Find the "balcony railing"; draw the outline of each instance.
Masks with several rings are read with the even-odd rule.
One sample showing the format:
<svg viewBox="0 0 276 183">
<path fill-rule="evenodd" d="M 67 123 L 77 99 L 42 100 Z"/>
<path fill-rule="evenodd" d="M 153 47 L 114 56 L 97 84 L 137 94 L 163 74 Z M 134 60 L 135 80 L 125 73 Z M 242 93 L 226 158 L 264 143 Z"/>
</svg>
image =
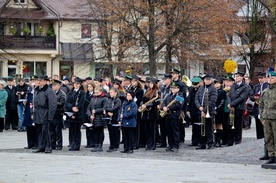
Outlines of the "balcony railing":
<svg viewBox="0 0 276 183">
<path fill-rule="evenodd" d="M 4 35 L 0 35 L 0 49 L 56 49 L 56 36 L 24 36 Z"/>
</svg>

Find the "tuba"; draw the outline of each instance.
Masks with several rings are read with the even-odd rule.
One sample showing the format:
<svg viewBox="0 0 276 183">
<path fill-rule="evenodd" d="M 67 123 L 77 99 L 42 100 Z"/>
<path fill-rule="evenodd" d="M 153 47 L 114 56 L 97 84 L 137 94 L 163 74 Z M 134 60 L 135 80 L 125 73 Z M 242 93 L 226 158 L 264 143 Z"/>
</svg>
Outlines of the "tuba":
<svg viewBox="0 0 276 183">
<path fill-rule="evenodd" d="M 189 94 L 189 89 L 188 89 L 191 85 L 192 87 L 192 83 L 188 77 L 189 76 L 183 75 L 182 78 L 182 82 L 185 83 L 186 86 L 188 86 L 186 89 L 186 96 L 190 95 Z"/>
</svg>

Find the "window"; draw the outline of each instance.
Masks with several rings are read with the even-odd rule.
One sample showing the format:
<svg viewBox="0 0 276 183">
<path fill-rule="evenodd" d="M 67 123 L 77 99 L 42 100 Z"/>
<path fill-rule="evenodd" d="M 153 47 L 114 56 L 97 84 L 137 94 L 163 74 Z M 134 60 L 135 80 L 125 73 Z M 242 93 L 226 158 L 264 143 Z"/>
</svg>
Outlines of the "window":
<svg viewBox="0 0 276 183">
<path fill-rule="evenodd" d="M 87 38 L 91 38 L 91 24 L 82 24 L 81 31 L 81 38 L 83 39 Z"/>
<path fill-rule="evenodd" d="M 33 75 L 38 75 L 36 76 L 45 75 L 47 74 L 46 71 L 46 62 L 23 62 L 23 68 L 22 66 L 23 74 L 23 78 L 27 78 Z"/>
<path fill-rule="evenodd" d="M 3 30 L 5 30 L 5 26 L 3 22 L 0 22 L 0 35 L 4 35 L 5 31 Z"/>
<path fill-rule="evenodd" d="M 26 0 L 14 0 L 14 3 L 17 4 L 26 4 Z"/>
</svg>

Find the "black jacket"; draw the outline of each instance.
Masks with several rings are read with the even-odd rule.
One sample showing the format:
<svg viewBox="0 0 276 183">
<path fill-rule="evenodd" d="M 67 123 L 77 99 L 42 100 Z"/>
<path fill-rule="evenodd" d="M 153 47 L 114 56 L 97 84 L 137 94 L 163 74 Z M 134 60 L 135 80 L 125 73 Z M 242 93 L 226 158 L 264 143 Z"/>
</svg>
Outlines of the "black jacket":
<svg viewBox="0 0 276 183">
<path fill-rule="evenodd" d="M 48 123 L 53 120 L 56 111 L 57 105 L 57 100 L 54 91 L 47 85 L 46 85 L 41 88 L 36 86 L 33 98 L 33 119 L 34 123 L 39 124 L 43 124 Z"/>
<path fill-rule="evenodd" d="M 230 106 L 235 108 L 236 109 L 241 110 L 245 110 L 246 108 L 246 107 L 245 103 L 248 98 L 249 87 L 243 81 L 238 87 L 236 83 L 232 85 L 230 90 L 229 93 L 228 100 L 228 104 L 230 104 Z"/>
<path fill-rule="evenodd" d="M 135 96 L 134 101 L 136 102 L 137 106 L 141 106 L 139 105 L 141 104 L 144 93 L 143 89 L 139 87 L 131 87 L 131 91 L 135 92 Z"/>
<path fill-rule="evenodd" d="M 179 119 L 182 108 L 183 103 L 178 102 L 174 102 L 172 105 L 168 106 L 175 98 L 178 94 L 181 98 L 182 97 L 182 93 L 178 92 L 180 93 L 174 95 L 173 93 L 172 95 L 172 93 L 167 96 L 164 100 L 164 101 L 161 106 L 161 109 L 163 109 L 163 107 L 168 107 L 168 108 L 170 112 L 169 113 L 171 114 L 168 114 L 164 117 L 167 119 L 177 119 L 175 120 Z"/>
<path fill-rule="evenodd" d="M 122 105 L 121 100 L 117 97 L 115 98 L 110 98 L 107 100 L 106 109 L 105 109 L 107 114 L 109 112 L 113 113 L 111 121 L 112 124 L 118 124 L 117 118 L 118 120 L 118 114 L 120 109 Z"/>
<path fill-rule="evenodd" d="M 254 100 L 254 96 L 257 94 L 260 94 L 261 97 L 261 94 L 264 90 L 265 89 L 269 87 L 269 85 L 266 81 L 264 84 L 263 82 L 262 91 L 261 90 L 261 84 L 259 83 L 254 86 L 252 91 L 250 95 L 250 100 L 256 103 L 254 103 L 253 114 L 254 114 L 258 115 L 259 113 L 259 105 L 257 104 L 255 98 Z"/>
<path fill-rule="evenodd" d="M 210 114 L 214 114 L 215 112 L 216 103 L 218 95 L 216 88 L 212 85 L 203 85 L 205 86 L 201 86 L 198 90 L 195 97 L 195 103 L 197 108 L 199 109 L 199 107 L 203 107 L 203 110 L 205 114 L 207 111 L 207 101 L 205 97 L 203 100 L 204 95 L 206 95 L 205 90 L 207 87 L 208 91 L 208 99 L 209 112 Z M 202 104 L 203 101 L 203 106 Z"/>
<path fill-rule="evenodd" d="M 26 93 L 27 93 L 28 86 L 25 82 L 24 85 L 20 86 L 19 84 L 15 87 L 15 91 L 19 101 L 20 98 L 21 99 L 27 99 Z M 21 96 L 21 92 L 24 92 L 23 96 L 22 94 Z M 17 102 L 20 103 L 22 102 Z"/>
<path fill-rule="evenodd" d="M 17 106 L 18 98 L 16 94 L 16 92 L 15 85 L 14 87 L 13 85 L 11 90 L 8 85 L 5 87 L 3 88 L 7 91 L 8 95 L 8 98 L 6 104 L 6 109 L 9 110 L 17 110 Z"/>
<path fill-rule="evenodd" d="M 193 87 L 192 86 L 189 90 L 188 103 L 187 107 L 187 111 L 190 112 L 191 122 L 200 122 L 200 112 L 195 103 L 195 97 L 198 90 L 198 88 L 196 89 Z"/>
<path fill-rule="evenodd" d="M 55 115 L 55 117 L 62 117 L 64 113 L 64 107 L 66 100 L 66 96 L 65 92 L 64 92 L 61 90 L 60 90 L 55 93 L 57 100 L 57 109 Z"/>
<path fill-rule="evenodd" d="M 76 92 L 75 90 L 71 90 L 68 94 L 67 99 L 65 105 L 65 112 L 72 112 L 74 117 L 75 117 L 74 119 L 70 118 L 71 117 L 67 118 L 68 122 L 77 123 L 83 123 L 85 118 L 84 103 L 85 105 L 85 92 L 82 90 L 80 89 Z M 77 112 L 73 112 L 72 108 L 74 107 L 77 107 L 79 111 Z"/>
<path fill-rule="evenodd" d="M 101 96 L 94 96 L 91 100 L 87 108 L 87 112 L 86 113 L 89 119 L 92 114 L 92 110 L 95 110 L 95 114 L 94 115 L 95 117 L 93 121 L 92 122 L 95 127 L 105 126 L 105 120 L 103 120 L 104 114 L 103 112 L 106 108 L 107 103 L 107 99 L 104 93 L 103 92 Z"/>
<path fill-rule="evenodd" d="M 218 91 L 218 95 L 216 103 L 216 112 L 219 113 L 224 113 L 224 109 L 226 98 L 226 91 L 225 91 L 221 88 L 216 91 Z"/>
</svg>

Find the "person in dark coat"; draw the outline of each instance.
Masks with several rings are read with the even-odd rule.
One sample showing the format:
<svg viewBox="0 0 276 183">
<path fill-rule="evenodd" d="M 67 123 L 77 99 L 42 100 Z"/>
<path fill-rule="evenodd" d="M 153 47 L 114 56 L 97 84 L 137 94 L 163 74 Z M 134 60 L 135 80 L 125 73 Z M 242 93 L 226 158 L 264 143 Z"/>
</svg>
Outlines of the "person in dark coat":
<svg viewBox="0 0 276 183">
<path fill-rule="evenodd" d="M 165 99 L 160 108 L 165 112 L 168 113 L 164 116 L 162 116 L 166 119 L 166 123 L 168 138 L 168 142 L 169 146 L 166 149 L 166 151 L 177 152 L 179 148 L 180 139 L 179 136 L 179 119 L 182 108 L 182 107 L 184 100 L 182 96 L 182 93 L 180 93 L 180 89 L 181 85 L 177 82 L 172 82 L 170 88 L 171 88 L 171 92 Z M 183 99 L 181 100 L 175 100 L 179 98 Z"/>
<path fill-rule="evenodd" d="M 23 126 L 23 114 L 25 106 L 24 105 L 26 102 L 26 95 L 28 87 L 29 86 L 25 83 L 23 78 L 19 78 L 18 81 L 19 84 L 16 87 L 15 91 L 18 98 L 17 109 L 19 121 L 19 126 L 18 130 L 19 132 L 26 131 L 26 127 Z"/>
<path fill-rule="evenodd" d="M 156 79 L 151 77 L 149 86 L 143 98 L 142 103 L 143 103 L 140 107 L 143 111 L 141 114 L 141 120 L 143 121 L 141 122 L 145 124 L 146 146 L 146 150 L 155 150 L 156 148 L 156 133 L 157 125 L 156 123 L 158 119 L 159 113 L 158 115 L 157 105 L 160 103 L 156 101 L 159 97 L 160 94 L 157 84 L 160 81 Z"/>
<path fill-rule="evenodd" d="M 216 88 L 213 86 L 212 81 L 212 75 L 208 74 L 207 74 L 203 77 L 204 85 L 199 88 L 197 93 L 196 94 L 195 99 L 195 103 L 200 112 L 199 115 L 203 121 L 204 125 L 203 128 L 201 125 L 202 131 L 205 131 L 205 135 L 201 133 L 200 143 L 199 141 L 199 147 L 195 149 L 206 149 L 206 145 L 208 146 L 207 149 L 213 149 L 214 145 L 213 136 L 213 123 L 212 118 L 215 112 L 216 103 L 218 94 Z M 210 117 L 206 116 L 209 112 Z"/>
<path fill-rule="evenodd" d="M 190 119 L 192 126 L 192 131 L 191 144 L 188 145 L 191 146 L 198 146 L 199 141 L 201 136 L 200 131 L 200 121 L 199 110 L 195 104 L 195 97 L 199 87 L 203 85 L 202 79 L 200 77 L 196 76 L 197 77 L 192 78 L 191 83 L 192 81 L 192 86 L 189 90 L 188 102 L 187 109 L 187 116 L 191 118 Z"/>
<path fill-rule="evenodd" d="M 138 107 L 135 101 L 133 100 L 135 96 L 135 92 L 131 91 L 128 91 L 126 97 L 126 99 L 121 108 L 119 112 L 119 115 L 117 120 L 122 127 L 123 134 L 124 150 L 120 152 L 123 153 L 132 154 L 135 144 L 135 136 L 136 138 L 135 132 L 135 128 L 137 124 L 137 119 Z"/>
<path fill-rule="evenodd" d="M 85 104 L 84 110 L 87 111 L 87 109 L 92 98 L 93 98 L 94 90 L 95 86 L 92 81 L 88 81 L 87 84 L 87 88 Z M 87 146 L 86 144 L 85 148 L 91 148 L 95 147 L 95 143 L 94 141 L 95 137 L 94 133 L 93 126 L 91 127 L 84 127 L 86 128 L 86 132 Z M 90 123 L 90 121 L 89 117 L 85 117 L 85 123 Z"/>
<path fill-rule="evenodd" d="M 111 152 L 115 151 L 119 148 L 120 140 L 120 128 L 117 120 L 118 118 L 118 113 L 121 107 L 121 101 L 118 97 L 118 93 L 119 91 L 115 88 L 114 87 L 110 89 L 110 98 L 108 99 L 106 107 L 105 112 L 110 119 L 109 121 L 108 119 L 108 124 L 107 124 L 109 135 L 110 145 L 108 150 L 107 151 L 107 152 Z"/>
<path fill-rule="evenodd" d="M 57 100 L 54 91 L 47 85 L 47 81 L 49 80 L 47 76 L 40 76 L 38 80 L 38 85 L 35 89 L 35 91 L 33 101 L 33 120 L 36 126 L 38 142 L 38 150 L 32 152 L 36 153 L 43 152 L 47 153 L 51 153 L 52 152 L 51 145 L 51 138 L 49 130 L 49 126 L 53 121 L 57 106 Z"/>
<path fill-rule="evenodd" d="M 74 86 L 72 90 L 68 93 L 67 99 L 65 105 L 65 113 L 67 116 L 66 120 L 68 121 L 69 125 L 69 144 L 70 146 L 69 151 L 78 151 L 80 150 L 81 142 L 81 126 L 84 122 L 85 116 L 84 106 L 85 102 L 85 93 L 82 86 L 82 81 L 83 80 L 78 77 L 76 77 L 73 84 Z"/>
<path fill-rule="evenodd" d="M 223 80 L 222 78 L 219 78 L 215 80 L 214 83 L 215 88 L 217 89 L 218 95 L 216 103 L 216 109 L 214 127 L 215 142 L 214 147 L 221 147 L 222 141 L 224 118 L 224 109 L 226 97 L 226 90 L 225 92 L 222 88 Z"/>
<path fill-rule="evenodd" d="M 245 108 L 246 108 L 245 103 L 248 97 L 249 88 L 248 87 L 243 81 L 244 73 L 239 72 L 235 74 L 235 84 L 232 85 L 230 91 L 229 90 L 228 103 L 228 107 L 230 111 L 234 109 L 234 125 L 235 129 L 231 129 L 231 125 L 229 125 L 228 132 L 228 141 L 227 145 L 231 147 L 234 143 L 236 144 L 240 144 L 242 140 L 242 136 L 243 116 L 244 112 Z"/>
<path fill-rule="evenodd" d="M 259 103 L 260 97 L 264 90 L 270 86 L 266 80 L 266 73 L 262 72 L 261 72 L 259 73 L 258 74 L 258 79 L 259 83 L 254 86 L 250 97 L 250 100 L 254 102 L 253 110 L 252 113 L 254 116 L 256 123 L 256 133 L 257 139 L 261 139 L 264 138 L 264 132 L 263 125 L 259 117 Z M 263 160 L 267 160 L 269 159 L 268 152 L 266 146 L 266 144 L 264 144 L 264 155 L 258 159 Z"/>
<path fill-rule="evenodd" d="M 7 91 L 8 95 L 8 98 L 6 104 L 6 109 L 7 111 L 5 119 L 5 130 L 11 129 L 10 128 L 11 125 L 13 130 L 17 130 L 18 128 L 18 122 L 17 105 L 18 99 L 16 95 L 16 92 L 14 84 L 14 80 L 12 77 L 8 77 L 7 82 L 7 86 L 3 88 Z"/>
<path fill-rule="evenodd" d="M 27 149 L 31 149 L 29 148 L 35 149 L 38 147 L 38 143 L 37 136 L 36 127 L 34 123 L 32 118 L 33 108 L 33 97 L 35 90 L 36 86 L 38 86 L 38 77 L 35 75 L 34 75 L 30 77 L 29 86 L 27 92 L 27 100 L 25 106 L 24 116 L 23 125 L 24 126 L 27 128 L 27 146 L 23 148 Z"/>
<path fill-rule="evenodd" d="M 105 108 L 106 110 L 107 99 L 105 94 L 103 91 L 102 87 L 96 87 L 94 90 L 94 94 L 92 99 L 91 99 L 88 108 L 87 106 L 87 111 L 86 113 L 87 115 L 90 119 L 92 123 L 95 137 L 95 148 L 92 149 L 91 152 L 98 152 L 103 151 L 102 147 L 104 139 L 104 132 L 105 120 L 103 120 L 104 112 Z"/>
<path fill-rule="evenodd" d="M 137 118 L 136 133 L 135 141 L 135 145 L 134 149 L 139 149 L 139 147 L 145 147 L 146 143 L 145 138 L 145 127 L 144 123 L 141 122 L 141 113 L 138 112 Z M 130 91 L 132 91 L 136 94 L 135 95 L 133 99 L 135 103 L 136 101 L 137 106 L 140 106 L 144 93 L 144 91 L 141 84 L 139 80 L 141 79 L 139 76 L 135 75 L 132 78 Z"/>
<path fill-rule="evenodd" d="M 63 121 L 64 107 L 66 100 L 66 93 L 61 90 L 61 88 L 62 82 L 58 80 L 52 80 L 52 89 L 54 90 L 57 100 L 57 107 L 55 115 L 52 123 L 51 123 L 49 128 L 51 137 L 51 145 L 52 149 L 61 150 L 62 150 L 63 144 L 62 130 L 63 126 Z"/>
</svg>

